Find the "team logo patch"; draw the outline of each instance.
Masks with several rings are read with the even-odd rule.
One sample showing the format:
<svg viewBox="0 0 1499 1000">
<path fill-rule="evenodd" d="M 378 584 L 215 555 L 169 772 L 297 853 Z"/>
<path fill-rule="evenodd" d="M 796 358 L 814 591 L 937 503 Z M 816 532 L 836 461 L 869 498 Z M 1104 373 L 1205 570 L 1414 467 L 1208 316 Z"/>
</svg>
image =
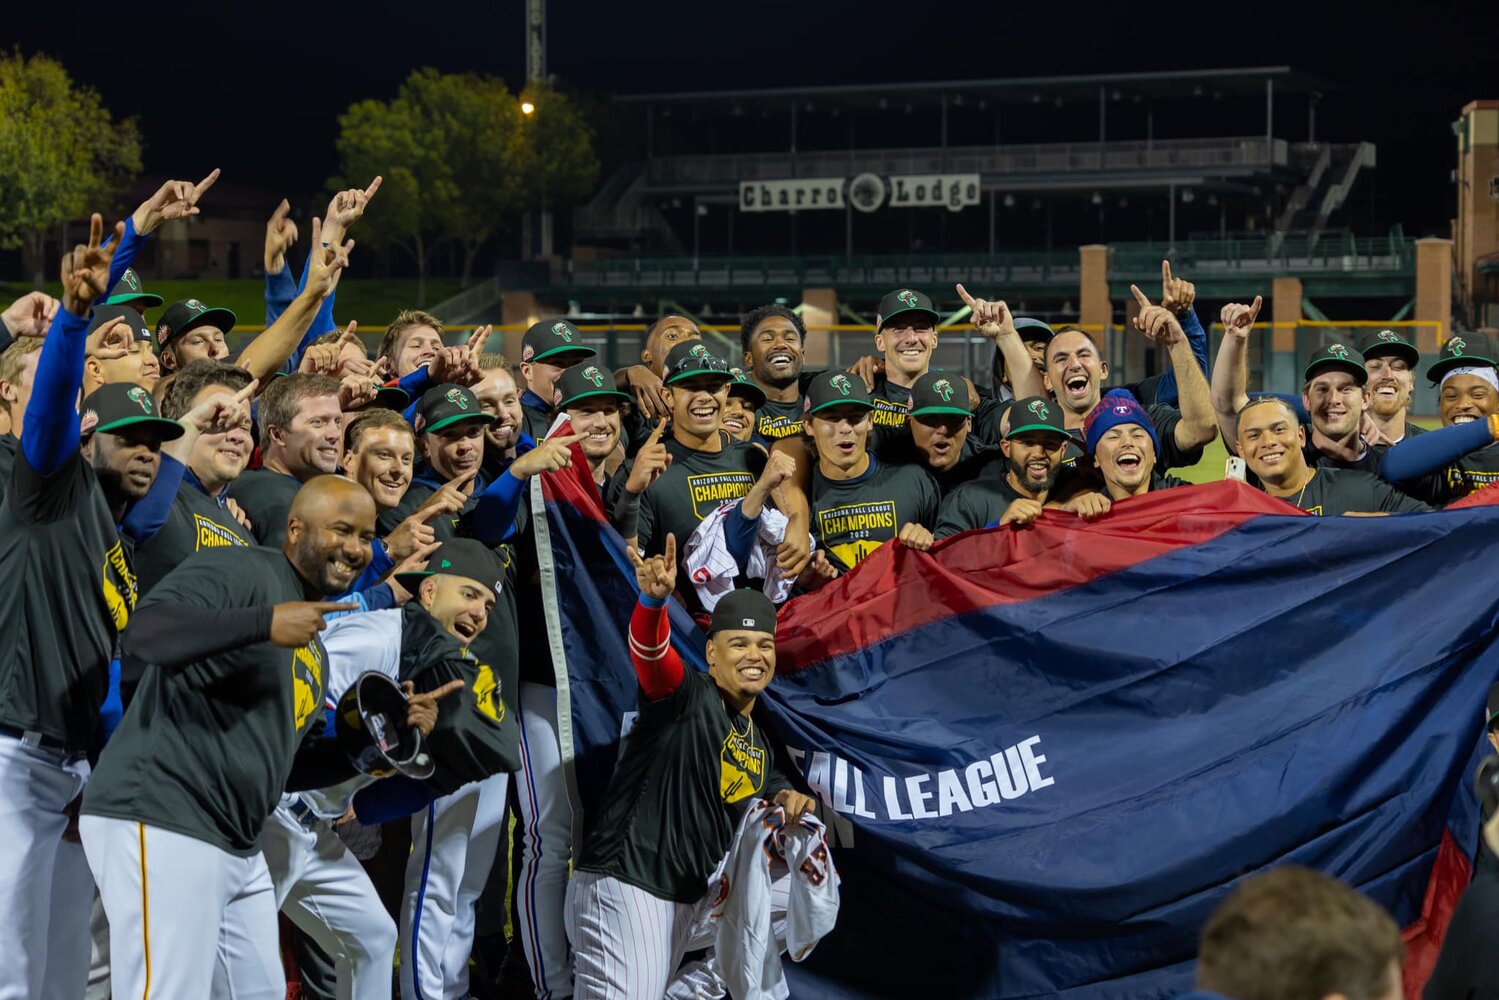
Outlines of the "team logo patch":
<svg viewBox="0 0 1499 1000">
<path fill-rule="evenodd" d="M 712 578 L 712 573 L 705 567 L 700 567 L 692 572 L 691 576 L 694 582 L 701 584 L 709 582 Z"/>
<path fill-rule="evenodd" d="M 1400 339 L 1397 334 L 1390 330 L 1379 331 L 1377 336 L 1379 340 L 1391 343 L 1397 343 Z"/>
<path fill-rule="evenodd" d="M 99 423 L 99 418 L 97 412 L 91 409 L 87 409 L 82 415 L 80 421 L 80 434 L 86 434 L 92 431 Z"/>
<path fill-rule="evenodd" d="M 840 374 L 832 377 L 829 381 L 829 385 L 838 391 L 841 395 L 846 396 L 850 394 L 852 387 L 847 377 Z"/>
<path fill-rule="evenodd" d="M 1045 402 L 1041 400 L 1034 400 L 1026 407 L 1038 418 L 1044 420 L 1048 418 L 1049 414 L 1049 409 Z"/>
<path fill-rule="evenodd" d="M 530 362 L 534 356 L 535 352 L 533 347 L 529 345 L 524 345 L 522 352 L 522 362 Z"/>
<path fill-rule="evenodd" d="M 294 650 L 292 658 L 293 703 L 295 729 L 299 734 L 309 724 L 321 700 L 319 696 L 323 686 L 323 662 L 321 648 L 313 642 Z"/>
<path fill-rule="evenodd" d="M 228 529 L 201 515 L 194 514 L 195 536 L 195 550 L 199 551 L 209 548 L 236 546 L 243 546 L 247 544 L 241 537 Z"/>
<path fill-rule="evenodd" d="M 603 383 L 603 373 L 595 366 L 590 365 L 582 371 L 582 377 L 588 380 L 597 388 L 601 388 Z"/>
<path fill-rule="evenodd" d="M 141 287 L 138 277 L 133 270 L 127 269 L 122 276 L 125 283 L 132 291 L 138 292 Z"/>
<path fill-rule="evenodd" d="M 918 303 L 917 293 L 909 289 L 898 292 L 896 298 L 908 307 L 915 308 Z"/>
<path fill-rule="evenodd" d="M 1449 340 L 1446 345 L 1446 349 L 1449 354 L 1453 356 L 1462 356 L 1466 348 L 1466 344 L 1464 338 L 1460 337 L 1454 337 Z"/>
<path fill-rule="evenodd" d="M 954 388 L 948 379 L 941 379 L 934 382 L 932 388 L 944 402 L 950 402 L 954 391 Z"/>
<path fill-rule="evenodd" d="M 199 313 L 206 312 L 208 307 L 195 298 L 189 298 L 185 303 L 188 307 Z"/>
<path fill-rule="evenodd" d="M 484 717 L 497 724 L 501 723 L 505 716 L 505 706 L 501 697 L 499 682 L 490 666 L 480 662 L 477 666 L 477 676 L 472 688 L 475 697 L 477 709 Z"/>
<path fill-rule="evenodd" d="M 1349 351 L 1347 347 L 1339 343 L 1331 345 L 1327 349 L 1327 353 L 1332 357 L 1344 360 L 1348 359 Z"/>
<path fill-rule="evenodd" d="M 1121 401 L 1116 403 L 1111 407 L 1111 411 L 1114 415 L 1123 417 L 1132 415 L 1132 408 L 1128 402 Z"/>
<path fill-rule="evenodd" d="M 136 605 L 138 591 L 136 578 L 125 555 L 122 543 L 118 541 L 106 553 L 101 569 L 101 591 L 113 623 L 117 631 L 124 629 Z"/>
<path fill-rule="evenodd" d="M 724 802 L 733 803 L 755 795 L 764 785 L 766 760 L 764 751 L 737 732 L 731 731 L 725 738 L 721 752 L 721 795 Z"/>
<path fill-rule="evenodd" d="M 566 322 L 559 322 L 552 327 L 550 331 L 567 343 L 571 343 L 573 338 L 573 332 Z"/>
<path fill-rule="evenodd" d="M 152 400 L 148 392 L 144 388 L 136 387 L 127 391 L 127 398 L 141 407 L 142 411 L 148 415 L 153 413 L 153 405 Z"/>
<path fill-rule="evenodd" d="M 446 392 L 444 398 L 455 405 L 461 410 L 467 411 L 469 407 L 465 392 L 460 387 L 454 387 Z"/>
<path fill-rule="evenodd" d="M 705 345 L 698 343 L 689 349 L 689 355 L 693 357 L 702 358 L 707 358 L 711 356 L 709 349 Z"/>
</svg>

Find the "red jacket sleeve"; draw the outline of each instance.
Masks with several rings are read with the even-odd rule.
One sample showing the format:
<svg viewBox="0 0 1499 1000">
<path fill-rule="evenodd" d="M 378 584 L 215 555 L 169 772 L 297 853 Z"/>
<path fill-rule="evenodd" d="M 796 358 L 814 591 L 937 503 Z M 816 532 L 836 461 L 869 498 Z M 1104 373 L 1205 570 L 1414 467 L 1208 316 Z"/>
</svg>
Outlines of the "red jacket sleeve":
<svg viewBox="0 0 1499 1000">
<path fill-rule="evenodd" d="M 651 607 L 641 601 L 635 608 L 629 625 L 629 645 L 632 662 L 642 690 L 648 699 L 654 701 L 665 697 L 676 691 L 684 680 L 684 666 L 679 656 L 670 646 L 670 626 L 667 606 Z"/>
</svg>

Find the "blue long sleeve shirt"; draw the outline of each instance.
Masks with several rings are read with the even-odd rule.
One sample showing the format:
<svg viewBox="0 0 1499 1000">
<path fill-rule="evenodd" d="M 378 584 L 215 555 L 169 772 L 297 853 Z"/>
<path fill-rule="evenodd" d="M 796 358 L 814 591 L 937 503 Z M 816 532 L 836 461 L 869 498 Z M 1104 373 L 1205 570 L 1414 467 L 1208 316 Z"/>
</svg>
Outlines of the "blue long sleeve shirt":
<svg viewBox="0 0 1499 1000">
<path fill-rule="evenodd" d="M 1406 437 L 1388 450 L 1381 461 L 1379 476 L 1389 482 L 1407 482 L 1440 470 L 1469 454 L 1495 444 L 1487 420 L 1476 420 L 1468 423 L 1449 426 L 1424 434 Z"/>
<path fill-rule="evenodd" d="M 162 454 L 157 473 L 148 494 L 130 506 L 121 525 L 122 533 L 139 545 L 144 544 L 156 535 L 166 523 L 187 469 L 185 465 L 168 455 Z"/>
<path fill-rule="evenodd" d="M 42 476 L 50 476 L 58 471 L 80 445 L 80 426 L 75 404 L 82 383 L 88 320 L 59 307 L 41 348 L 21 438 L 21 447 L 27 463 Z"/>
<path fill-rule="evenodd" d="M 289 267 L 283 266 L 279 272 L 267 272 L 265 276 L 265 326 L 269 327 L 274 324 L 296 296 L 298 289 L 297 283 L 293 280 Z"/>
<path fill-rule="evenodd" d="M 120 247 L 116 250 L 111 260 L 109 275 L 105 293 L 98 301 L 102 302 L 109 297 L 126 269 L 130 267 L 149 237 L 140 235 L 136 231 L 132 216 L 125 220 L 125 228 Z M 112 237 L 103 245 L 108 246 L 112 241 Z"/>
<path fill-rule="evenodd" d="M 296 372 L 307 348 L 321 336 L 335 329 L 333 314 L 336 296 L 336 289 L 324 298 L 308 329 L 282 369 L 286 373 Z M 301 278 L 295 293 L 300 295 L 305 289 L 310 271 L 311 253 L 305 261 Z M 268 275 L 267 311 L 268 317 L 271 307 L 269 292 L 270 275 Z M 278 318 L 292 300 L 288 298 L 277 314 Z"/>
</svg>

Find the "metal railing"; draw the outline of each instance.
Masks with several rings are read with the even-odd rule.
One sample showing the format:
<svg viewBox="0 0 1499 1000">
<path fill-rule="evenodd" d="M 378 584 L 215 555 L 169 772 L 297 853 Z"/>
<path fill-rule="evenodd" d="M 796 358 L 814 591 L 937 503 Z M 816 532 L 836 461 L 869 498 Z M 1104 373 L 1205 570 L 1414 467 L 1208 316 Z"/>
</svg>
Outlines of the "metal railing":
<svg viewBox="0 0 1499 1000">
<path fill-rule="evenodd" d="M 866 171 L 887 174 L 971 173 L 992 174 L 1032 174 L 1056 172 L 1237 168 L 1263 168 L 1288 165 L 1288 144 L 1283 140 L 1257 136 L 1203 139 L 1035 144 L 973 147 L 862 149 L 857 150 L 679 156 L 651 159 L 646 174 L 652 184 L 736 183 L 749 180 L 828 176 L 849 176 Z"/>
</svg>

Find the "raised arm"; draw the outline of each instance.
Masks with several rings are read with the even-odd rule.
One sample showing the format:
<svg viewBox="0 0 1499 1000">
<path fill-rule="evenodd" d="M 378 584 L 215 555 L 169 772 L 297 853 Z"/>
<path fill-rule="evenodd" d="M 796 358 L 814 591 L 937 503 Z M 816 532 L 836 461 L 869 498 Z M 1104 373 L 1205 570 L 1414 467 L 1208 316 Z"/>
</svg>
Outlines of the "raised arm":
<svg viewBox="0 0 1499 1000">
<path fill-rule="evenodd" d="M 685 668 L 679 656 L 670 646 L 670 624 L 666 605 L 674 588 L 677 568 L 675 536 L 667 534 L 665 555 L 642 558 L 632 545 L 627 551 L 635 567 L 641 594 L 629 625 L 629 644 L 631 657 L 642 691 L 648 700 L 655 701 L 674 693 L 685 679 Z"/>
<path fill-rule="evenodd" d="M 1032 363 L 1029 353 L 1014 324 L 1010 310 L 1003 300 L 995 301 L 973 298 L 961 284 L 955 286 L 960 296 L 969 307 L 974 328 L 982 335 L 994 343 L 1005 359 L 1005 370 L 1010 379 L 1015 398 L 1045 395 L 1040 374 Z"/>
<path fill-rule="evenodd" d="M 1132 284 L 1131 289 L 1142 309 L 1135 319 L 1135 326 L 1153 341 L 1166 346 L 1177 382 L 1181 418 L 1174 428 L 1175 444 L 1184 451 L 1190 451 L 1204 446 L 1216 437 L 1217 431 L 1209 387 L 1199 368 L 1191 345 L 1176 315 L 1165 306 L 1153 306 L 1138 288 Z"/>
<path fill-rule="evenodd" d="M 1214 364 L 1210 392 L 1210 397 L 1226 447 L 1232 454 L 1237 436 L 1237 414 L 1247 401 L 1248 367 L 1247 362 L 1248 336 L 1263 304 L 1262 296 L 1256 296 L 1252 304 L 1230 303 L 1224 306 L 1219 317 L 1226 331 Z"/>
<path fill-rule="evenodd" d="M 295 297 L 299 290 L 287 264 L 286 254 L 299 236 L 296 224 L 289 218 L 290 204 L 284 197 L 267 222 L 263 259 L 265 275 L 265 326 L 270 328 L 274 324 Z"/>
<path fill-rule="evenodd" d="M 104 294 L 113 253 L 120 246 L 126 225 L 117 222 L 110 246 L 103 245 L 103 218 L 97 213 L 91 217 L 88 244 L 79 245 L 63 257 L 61 266 L 62 302 L 42 346 L 25 417 L 20 446 L 29 466 L 44 477 L 55 473 L 78 450 L 80 439 L 79 417 L 76 408 L 83 375 L 88 315 L 94 302 Z"/>
<path fill-rule="evenodd" d="M 325 296 L 330 293 L 337 275 L 348 263 L 354 244 L 352 240 L 341 245 L 334 243 L 323 246 L 321 221 L 314 217 L 313 225 L 311 258 L 306 286 L 270 328 L 261 333 L 242 351 L 235 363 L 250 372 L 254 378 L 264 381 L 287 361 L 299 345 Z"/>
</svg>

